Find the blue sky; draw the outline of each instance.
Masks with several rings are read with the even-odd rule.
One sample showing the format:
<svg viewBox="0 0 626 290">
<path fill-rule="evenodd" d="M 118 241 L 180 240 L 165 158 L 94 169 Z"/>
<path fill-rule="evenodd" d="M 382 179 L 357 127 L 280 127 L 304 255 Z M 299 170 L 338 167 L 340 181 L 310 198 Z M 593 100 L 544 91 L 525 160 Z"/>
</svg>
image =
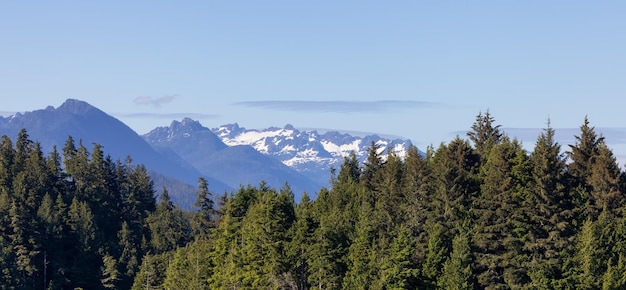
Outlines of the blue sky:
<svg viewBox="0 0 626 290">
<path fill-rule="evenodd" d="M 520 138 L 531 150 L 538 133 L 549 118 L 564 146 L 572 141 L 585 117 L 604 135 L 617 156 L 626 154 L 626 1 L 241 1 L 60 1 L 7 1 L 0 4 L 0 91 L 2 112 L 26 111 L 60 105 L 67 97 L 84 100 L 125 122 L 140 134 L 187 115 L 210 127 L 236 122 L 247 129 L 292 124 L 297 128 L 318 128 L 373 132 L 410 138 L 419 148 L 450 141 L 458 134 L 464 136 L 479 112 L 488 110 L 509 135 Z"/>
</svg>

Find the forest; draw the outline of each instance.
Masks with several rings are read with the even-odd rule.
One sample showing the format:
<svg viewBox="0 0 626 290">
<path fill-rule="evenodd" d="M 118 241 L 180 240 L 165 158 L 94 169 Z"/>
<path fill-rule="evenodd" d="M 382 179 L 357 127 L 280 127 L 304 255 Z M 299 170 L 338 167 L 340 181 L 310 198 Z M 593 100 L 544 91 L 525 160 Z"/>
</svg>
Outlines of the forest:
<svg viewBox="0 0 626 290">
<path fill-rule="evenodd" d="M 31 140 L 23 129 L 14 141 L 4 135 L 0 142 L 0 289 L 626 289 L 626 178 L 603 136 L 597 134 L 585 116 L 574 144 L 562 147 L 555 139 L 549 121 L 529 152 L 517 139 L 509 138 L 488 112 L 479 113 L 465 136 L 419 151 L 413 146 L 403 158 L 372 143 L 366 162 L 360 163 L 354 154 L 346 157 L 340 168 L 330 170 L 330 187 L 306 194 L 297 202 L 288 184 L 277 190 L 264 184 L 241 186 L 236 192 L 212 193 L 206 179 L 198 178 L 194 210 L 186 211 L 171 202 L 166 189 L 155 189 L 144 165 L 134 165 L 131 158 L 112 160 L 97 143 L 87 147 L 70 136 L 62 149 L 43 154 L 40 144 Z"/>
</svg>

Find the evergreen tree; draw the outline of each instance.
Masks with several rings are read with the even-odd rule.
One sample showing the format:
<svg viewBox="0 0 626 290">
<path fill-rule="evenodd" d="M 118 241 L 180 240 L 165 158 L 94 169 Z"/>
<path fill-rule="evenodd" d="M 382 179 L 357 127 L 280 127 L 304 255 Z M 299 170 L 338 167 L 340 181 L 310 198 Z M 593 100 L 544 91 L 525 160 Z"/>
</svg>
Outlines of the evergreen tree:
<svg viewBox="0 0 626 290">
<path fill-rule="evenodd" d="M 308 280 L 312 288 L 321 289 L 339 289 L 347 268 L 345 259 L 351 242 L 348 236 L 351 231 L 343 214 L 334 198 L 335 190 L 330 192 L 323 188 L 319 193 L 313 208 L 313 215 L 315 220 L 319 222 L 319 226 L 315 230 L 313 236 L 313 244 L 310 248 L 310 258 L 308 262 L 310 270 Z"/>
<path fill-rule="evenodd" d="M 423 263 L 421 272 L 424 279 L 425 288 L 430 289 L 435 289 L 441 275 L 444 263 L 449 252 L 446 246 L 443 235 L 444 227 L 436 223 L 429 231 L 428 245 L 424 263 Z"/>
<path fill-rule="evenodd" d="M 412 146 L 408 150 L 405 160 L 404 187 L 402 191 L 406 202 L 394 205 L 400 207 L 405 220 L 403 224 L 407 226 L 411 231 L 415 241 L 415 249 L 414 256 L 418 262 L 423 261 L 426 252 L 428 235 L 427 232 L 426 221 L 429 215 L 431 202 L 431 191 L 430 187 L 432 183 L 430 179 L 430 168 L 428 158 L 432 157 L 432 150 L 428 150 L 427 157 L 422 157 L 416 148 Z"/>
<path fill-rule="evenodd" d="M 375 263 L 377 247 L 373 244 L 375 237 L 375 229 L 373 223 L 374 216 L 373 211 L 368 203 L 364 202 L 360 209 L 359 219 L 356 226 L 356 236 L 349 247 L 349 251 L 347 257 L 347 263 L 348 269 L 345 275 L 342 285 L 344 289 L 358 289 L 362 288 L 369 289 L 374 281 L 376 273 L 379 273 L 379 269 Z"/>
<path fill-rule="evenodd" d="M 582 226 L 579 239 L 577 245 L 577 253 L 576 260 L 579 271 L 576 288 L 581 289 L 599 289 L 600 287 L 602 267 L 604 263 L 601 246 L 598 242 L 598 238 L 600 238 L 597 225 L 589 219 Z"/>
<path fill-rule="evenodd" d="M 404 222 L 405 215 L 402 215 L 400 204 L 406 204 L 406 199 L 403 193 L 403 188 L 405 165 L 401 158 L 393 152 L 389 151 L 385 163 L 379 172 L 379 180 L 375 187 L 376 194 L 380 197 L 376 199 L 375 210 L 377 236 L 381 238 L 391 239 L 391 234 L 396 226 Z"/>
<path fill-rule="evenodd" d="M 489 156 L 489 152 L 494 145 L 499 144 L 504 136 L 500 129 L 501 125 L 494 125 L 495 119 L 490 114 L 488 109 L 484 115 L 480 112 L 476 117 L 475 121 L 467 135 L 471 141 L 472 141 L 477 152 L 481 157 L 485 158 Z"/>
<path fill-rule="evenodd" d="M 475 199 L 473 208 L 474 222 L 474 241 L 475 268 L 477 275 L 477 281 L 481 288 L 494 288 L 519 287 L 527 281 L 521 260 L 524 260 L 522 249 L 527 229 L 524 228 L 524 213 L 522 209 L 523 189 L 527 180 L 518 178 L 528 176 L 529 172 L 518 171 L 528 168 L 528 159 L 520 143 L 504 137 L 502 142 L 493 146 L 485 163 L 481 168 L 483 179 L 480 196 Z"/>
<path fill-rule="evenodd" d="M 243 244 L 243 240 L 241 236 L 241 231 L 242 221 L 251 205 L 257 202 L 259 197 L 258 189 L 249 186 L 245 188 L 243 186 L 229 198 L 223 207 L 223 215 L 219 224 L 212 234 L 213 240 L 211 254 L 212 263 L 216 265 L 214 273 L 209 279 L 210 288 L 215 289 L 236 288 L 241 287 L 241 277 L 239 275 L 242 265 L 241 254 L 241 248 Z"/>
<path fill-rule="evenodd" d="M 288 271 L 290 267 L 286 254 L 289 230 L 295 220 L 295 216 L 293 208 L 293 201 L 284 199 L 273 190 L 261 188 L 261 195 L 258 203 L 252 204 L 242 223 L 242 265 L 241 273 L 243 287 L 247 287 L 259 289 L 295 287 L 294 278 L 289 275 Z"/>
<path fill-rule="evenodd" d="M 379 176 L 378 171 L 383 167 L 384 163 L 380 154 L 381 149 L 379 145 L 372 141 L 370 146 L 368 150 L 368 154 L 360 181 L 365 187 L 367 191 L 371 192 L 375 192 L 375 186 L 379 181 Z M 372 205 L 374 202 L 372 200 Z"/>
<path fill-rule="evenodd" d="M 75 287 L 79 287 L 91 289 L 96 288 L 100 285 L 100 268 L 103 260 L 98 255 L 95 241 L 102 237 L 97 237 L 98 232 L 91 209 L 87 203 L 83 201 L 78 201 L 78 197 L 75 197 L 69 207 L 68 212 L 68 221 L 71 235 L 74 239 L 74 252 L 72 256 L 72 262 L 70 270 L 72 283 Z"/>
<path fill-rule="evenodd" d="M 472 201 L 478 194 L 480 189 L 477 177 L 479 160 L 477 155 L 473 151 L 468 142 L 457 137 L 447 146 L 442 144 L 433 157 L 432 186 L 432 196 L 431 209 L 427 223 L 437 223 L 443 226 L 443 234 L 444 244 L 449 245 L 454 235 L 456 230 L 465 220 L 469 218 L 469 213 Z"/>
<path fill-rule="evenodd" d="M 453 240 L 452 249 L 450 256 L 443 265 L 442 275 L 438 282 L 438 286 L 442 289 L 469 290 L 474 289 L 474 280 L 472 270 L 472 256 L 469 239 L 467 233 L 460 232 Z M 497 285 L 486 285 L 491 288 Z"/>
<path fill-rule="evenodd" d="M 297 289 L 309 289 L 308 279 L 310 266 L 309 261 L 311 257 L 311 247 L 314 242 L 314 232 L 320 223 L 313 217 L 312 210 L 313 203 L 306 192 L 303 194 L 300 202 L 295 209 L 296 220 L 290 232 L 291 241 L 288 246 L 287 253 L 289 259 L 292 266 L 291 272 L 297 284 Z"/>
<path fill-rule="evenodd" d="M 186 246 L 176 250 L 172 259 L 167 268 L 163 285 L 163 289 L 209 289 L 208 281 L 212 273 L 212 266 L 210 262 L 209 255 L 210 245 L 208 240 L 204 239 L 200 239 L 194 241 Z"/>
<path fill-rule="evenodd" d="M 342 183 L 349 183 L 350 181 L 354 183 L 359 183 L 361 176 L 361 169 L 359 165 L 359 162 L 354 151 L 351 151 L 349 155 L 345 157 L 337 177 L 337 181 L 333 184 L 333 188 L 335 187 L 337 182 Z"/>
<path fill-rule="evenodd" d="M 151 231 L 151 244 L 156 254 L 159 254 L 174 250 L 179 247 L 184 246 L 190 239 L 190 227 L 181 210 L 171 202 L 168 192 L 164 187 L 161 196 L 161 200 L 153 214 L 150 215 L 147 219 L 148 224 Z"/>
<path fill-rule="evenodd" d="M 560 151 L 560 146 L 554 139 L 554 130 L 549 125 L 539 137 L 531 155 L 532 173 L 533 180 L 526 210 L 529 227 L 528 239 L 524 246 L 531 259 L 528 265 L 528 270 L 532 287 L 545 288 L 559 287 L 559 280 L 566 279 L 563 275 L 561 267 L 566 261 L 564 255 L 573 252 L 571 248 L 572 242 L 572 213 L 571 198 L 567 191 L 564 159 Z"/>
<path fill-rule="evenodd" d="M 596 135 L 594 127 L 590 127 L 588 119 L 586 115 L 583 124 L 580 128 L 581 132 L 580 136 L 575 136 L 577 142 L 573 145 L 569 145 L 570 151 L 566 152 L 570 160 L 567 166 L 567 171 L 571 177 L 571 187 L 575 189 L 576 207 L 582 211 L 578 220 L 581 224 L 588 217 L 595 219 L 599 215 L 594 198 L 592 195 L 592 187 L 589 183 L 589 176 L 591 176 L 592 168 L 594 161 L 599 153 L 599 145 L 603 142 L 604 138 Z"/>
<path fill-rule="evenodd" d="M 599 142 L 597 155 L 593 158 L 587 182 L 591 189 L 591 195 L 593 202 L 592 206 L 595 213 L 599 213 L 604 210 L 608 210 L 613 215 L 619 215 L 624 205 L 624 194 L 620 190 L 620 183 L 621 173 L 615 157 L 611 151 L 604 142 Z"/>
<path fill-rule="evenodd" d="M 205 178 L 200 177 L 198 181 L 198 188 L 196 192 L 197 197 L 194 206 L 198 211 L 193 215 L 192 220 L 192 226 L 194 233 L 197 237 L 208 237 L 210 231 L 214 226 L 213 220 L 215 213 L 214 207 L 214 203 L 212 199 L 212 195 L 208 189 L 208 183 Z"/>
<path fill-rule="evenodd" d="M 117 268 L 118 266 L 117 261 L 113 257 L 109 255 L 105 255 L 102 259 L 103 259 L 102 264 L 103 265 L 101 269 L 102 275 L 101 281 L 103 288 L 108 289 L 119 289 L 118 285 L 120 278 L 120 273 Z"/>
<path fill-rule="evenodd" d="M 418 287 L 419 268 L 413 259 L 414 243 L 412 239 L 410 230 L 404 226 L 399 226 L 389 250 L 388 258 L 384 260 L 380 268 L 380 278 L 378 282 L 377 288 L 382 289 L 414 289 Z"/>
</svg>

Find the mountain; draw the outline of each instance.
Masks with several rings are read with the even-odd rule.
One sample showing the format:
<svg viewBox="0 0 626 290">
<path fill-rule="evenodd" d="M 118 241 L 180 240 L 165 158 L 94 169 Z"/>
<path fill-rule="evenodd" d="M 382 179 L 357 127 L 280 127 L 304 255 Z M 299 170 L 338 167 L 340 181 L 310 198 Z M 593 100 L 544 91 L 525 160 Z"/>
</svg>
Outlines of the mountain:
<svg viewBox="0 0 626 290">
<path fill-rule="evenodd" d="M 408 149 L 412 144 L 410 140 L 384 138 L 377 135 L 367 135 L 362 137 L 331 131 L 320 134 L 316 130 L 306 131 L 299 131 L 290 124 L 282 128 L 274 127 L 261 130 L 251 130 L 241 127 L 237 123 L 220 126 L 211 130 L 228 146 L 249 145 L 264 154 L 275 158 L 284 164 L 305 175 L 320 184 L 328 185 L 330 178 L 330 168 L 338 169 L 343 162 L 343 158 L 354 152 L 358 159 L 362 162 L 366 159 L 368 150 L 373 142 L 380 146 L 379 153 L 383 154 L 390 148 L 401 157 L 404 157 Z"/>
<path fill-rule="evenodd" d="M 223 143 L 221 139 L 208 128 L 204 127 L 197 121 L 185 117 L 182 121 L 173 121 L 169 127 L 157 127 L 142 137 L 157 150 L 161 152 L 172 152 L 183 159 L 204 174 L 212 176 L 235 188 L 248 185 L 257 185 L 264 180 L 270 187 L 281 188 L 287 181 L 298 201 L 301 192 L 315 193 L 322 185 L 311 180 L 307 177 L 270 156 L 261 153 L 249 145 L 241 145 L 229 146 Z"/>
<path fill-rule="evenodd" d="M 149 171 L 159 180 L 168 180 L 157 175 L 166 176 L 195 187 L 199 177 L 203 176 L 209 180 L 213 191 L 233 190 L 231 187 L 212 177 L 205 176 L 186 162 L 173 154 L 166 155 L 156 151 L 138 134 L 122 122 L 85 102 L 73 99 L 69 99 L 56 109 L 51 106 L 41 110 L 16 114 L 5 118 L 0 117 L 0 135 L 6 135 L 14 139 L 22 128 L 26 129 L 30 139 L 40 142 L 44 153 L 50 152 L 55 144 L 60 151 L 69 136 L 72 136 L 76 143 L 82 142 L 84 146 L 91 150 L 94 142 L 102 145 L 104 152 L 114 159 L 124 159 L 128 156 L 132 156 L 133 164 L 144 164 Z M 187 192 L 182 196 L 170 191 L 172 200 L 182 206 L 194 204 L 195 199 L 195 192 Z M 161 190 L 160 186 L 154 186 L 158 194 Z"/>
<path fill-rule="evenodd" d="M 364 160 L 372 141 L 382 147 L 381 152 L 389 147 L 402 157 L 411 144 L 409 140 L 381 138 L 375 134 L 361 137 L 335 132 L 300 131 L 289 125 L 282 128 L 271 128 L 260 130 L 251 130 L 231 124 L 212 129 L 206 128 L 196 121 L 186 118 L 181 121 L 174 121 L 167 127 L 158 127 L 141 137 L 124 123 L 83 101 L 68 98 L 59 108 L 51 107 L 0 118 L 0 134 L 15 138 L 21 129 L 25 128 L 31 139 L 40 143 L 45 154 L 50 152 L 55 145 L 60 151 L 69 136 L 89 149 L 96 143 L 102 145 L 104 152 L 114 159 L 123 159 L 131 155 L 134 164 L 144 164 L 154 180 L 157 194 L 161 192 L 161 187 L 166 186 L 173 201 L 185 208 L 190 208 L 195 200 L 195 189 L 198 177 L 205 177 L 209 183 L 209 189 L 217 195 L 248 185 L 257 185 L 264 180 L 270 187 L 281 188 L 287 181 L 298 201 L 301 193 L 305 191 L 313 195 L 323 186 L 329 186 L 331 168 L 339 168 L 345 156 L 354 151 L 360 160 Z"/>
</svg>

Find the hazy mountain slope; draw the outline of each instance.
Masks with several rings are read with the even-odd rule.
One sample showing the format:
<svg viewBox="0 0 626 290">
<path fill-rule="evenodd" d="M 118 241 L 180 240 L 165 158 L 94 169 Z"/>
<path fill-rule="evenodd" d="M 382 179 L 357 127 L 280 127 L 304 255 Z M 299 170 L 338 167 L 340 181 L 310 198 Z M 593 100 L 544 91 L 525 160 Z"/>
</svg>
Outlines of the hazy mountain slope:
<svg viewBox="0 0 626 290">
<path fill-rule="evenodd" d="M 225 144 L 209 129 L 203 126 L 197 121 L 186 118 L 181 121 L 173 121 L 169 127 L 160 127 L 153 130 L 143 136 L 146 141 L 159 151 L 170 150 L 188 162 L 204 174 L 213 176 L 233 187 L 246 186 L 247 184 L 256 185 L 262 181 L 266 181 L 269 186 L 280 188 L 287 181 L 297 197 L 304 191 L 311 193 L 316 192 L 321 186 L 308 178 L 277 160 L 261 153 L 249 146 L 234 146 L 230 147 Z"/>
<path fill-rule="evenodd" d="M 76 143 L 82 142 L 84 146 L 91 150 L 94 143 L 101 144 L 105 153 L 116 159 L 124 159 L 128 156 L 132 156 L 133 164 L 144 164 L 148 169 L 163 175 L 180 180 L 193 186 L 197 185 L 197 179 L 204 175 L 175 155 L 166 156 L 156 151 L 134 131 L 122 122 L 83 101 L 69 99 L 57 108 L 50 106 L 45 109 L 22 113 L 5 118 L 0 118 L 0 134 L 10 136 L 13 140 L 22 128 L 26 129 L 31 139 L 40 142 L 45 153 L 50 152 L 54 144 L 60 151 L 69 136 L 72 136 Z M 233 189 L 217 179 L 206 176 L 211 182 L 211 190 L 220 191 Z M 157 194 L 162 188 L 156 188 Z M 173 194 L 173 199 L 178 197 Z"/>
</svg>

